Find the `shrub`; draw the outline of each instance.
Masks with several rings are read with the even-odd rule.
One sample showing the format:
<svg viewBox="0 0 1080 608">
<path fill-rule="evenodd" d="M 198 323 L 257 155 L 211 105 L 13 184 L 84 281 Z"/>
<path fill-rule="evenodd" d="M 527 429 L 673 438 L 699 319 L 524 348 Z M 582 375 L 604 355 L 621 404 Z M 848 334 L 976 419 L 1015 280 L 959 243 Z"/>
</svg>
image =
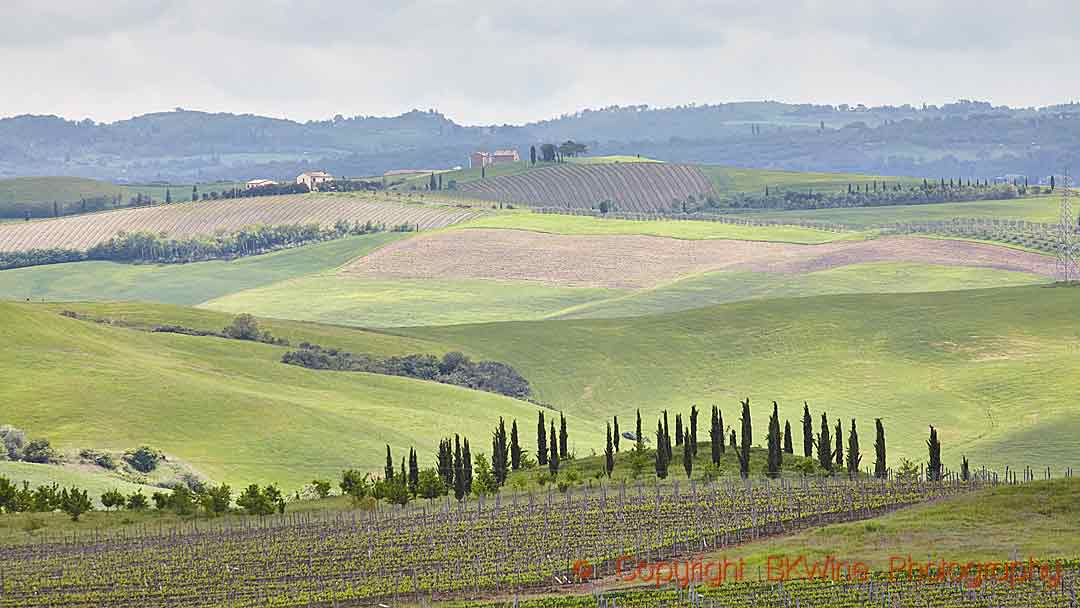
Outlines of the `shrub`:
<svg viewBox="0 0 1080 608">
<path fill-rule="evenodd" d="M 22 460 L 32 463 L 45 464 L 57 462 L 59 459 L 59 455 L 51 446 L 50 442 L 46 439 L 35 439 L 28 444 L 23 451 Z"/>
<path fill-rule="evenodd" d="M 200 501 L 204 509 L 208 514 L 217 515 L 228 512 L 231 504 L 231 490 L 228 485 L 222 484 L 219 486 L 207 488 L 204 494 L 200 497 Z"/>
<path fill-rule="evenodd" d="M 270 515 L 277 511 L 284 514 L 285 504 L 284 498 L 276 486 L 271 485 L 261 489 L 256 484 L 250 484 L 236 501 L 237 505 L 242 508 L 250 515 Z"/>
<path fill-rule="evenodd" d="M 123 459 L 134 469 L 139 472 L 146 474 L 155 470 L 160 462 L 166 459 L 160 451 L 148 446 L 144 446 L 125 452 Z"/>
<path fill-rule="evenodd" d="M 148 502 L 146 497 L 141 490 L 134 493 L 127 498 L 127 509 L 135 511 L 140 511 L 146 509 L 148 505 Z"/>
<path fill-rule="evenodd" d="M 126 499 L 124 495 L 117 490 L 113 489 L 106 492 L 101 496 L 101 502 L 106 508 L 110 510 L 117 507 L 123 507 L 126 503 Z"/>
<path fill-rule="evenodd" d="M 155 508 L 159 510 L 165 510 L 169 508 L 169 495 L 165 493 L 161 492 L 154 492 L 152 495 L 152 499 L 155 505 Z"/>
<path fill-rule="evenodd" d="M 370 487 L 369 474 L 350 469 L 343 472 L 342 476 L 342 480 L 339 485 L 343 494 L 359 498 L 366 496 L 370 491 Z"/>
<path fill-rule="evenodd" d="M 232 324 L 224 329 L 223 332 L 226 337 L 236 339 L 258 341 L 262 336 L 257 321 L 254 316 L 245 313 L 239 315 L 233 320 Z"/>
<path fill-rule="evenodd" d="M 112 454 L 92 449 L 84 449 L 79 452 L 80 459 L 84 462 L 96 465 L 106 469 L 113 470 L 116 468 L 117 464 Z"/>
<path fill-rule="evenodd" d="M 447 489 L 441 477 L 435 469 L 429 468 L 420 471 L 418 481 L 418 493 L 422 498 L 433 499 L 446 494 Z"/>
<path fill-rule="evenodd" d="M 0 438 L 4 449 L 0 451 L 0 455 L 6 455 L 6 458 L 14 461 L 21 460 L 26 441 L 26 437 L 25 432 L 12 426 L 5 425 L 0 427 Z"/>
<path fill-rule="evenodd" d="M 61 494 L 61 509 L 71 517 L 72 521 L 78 521 L 82 514 L 93 510 L 93 505 L 88 496 L 87 492 L 74 487 L 63 490 Z"/>
<path fill-rule="evenodd" d="M 316 479 L 311 482 L 313 490 L 319 498 L 325 498 L 329 496 L 331 489 L 331 484 L 328 480 Z"/>
</svg>

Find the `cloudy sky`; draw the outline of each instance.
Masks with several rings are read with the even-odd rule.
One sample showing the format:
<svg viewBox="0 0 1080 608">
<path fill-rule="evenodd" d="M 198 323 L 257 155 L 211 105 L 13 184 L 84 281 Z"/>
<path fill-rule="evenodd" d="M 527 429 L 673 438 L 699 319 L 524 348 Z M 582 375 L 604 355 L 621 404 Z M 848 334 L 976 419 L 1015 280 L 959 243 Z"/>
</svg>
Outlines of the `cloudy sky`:
<svg viewBox="0 0 1080 608">
<path fill-rule="evenodd" d="M 347 115 L 392 115 L 414 108 L 436 108 L 464 124 L 516 123 L 550 117 L 588 107 L 643 103 L 655 106 L 765 99 L 797 102 L 891 104 L 941 103 L 967 97 L 1012 105 L 1042 105 L 1080 99 L 1080 3 L 1075 0 L 774 0 L 766 3 L 743 0 L 496 0 L 492 1 L 248 0 L 0 0 L 1 116 L 30 113 L 109 121 L 176 107 L 308 119 Z"/>
</svg>

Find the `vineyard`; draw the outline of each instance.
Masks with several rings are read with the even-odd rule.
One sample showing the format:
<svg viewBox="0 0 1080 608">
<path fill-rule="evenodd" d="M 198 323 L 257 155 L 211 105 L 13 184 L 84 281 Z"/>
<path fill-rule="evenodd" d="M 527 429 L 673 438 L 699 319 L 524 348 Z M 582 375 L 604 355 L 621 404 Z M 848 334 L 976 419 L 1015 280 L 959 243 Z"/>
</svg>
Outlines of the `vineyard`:
<svg viewBox="0 0 1080 608">
<path fill-rule="evenodd" d="M 625 212 L 649 212 L 669 208 L 674 201 L 682 201 L 692 196 L 699 198 L 712 193 L 713 184 L 699 168 L 692 166 L 656 163 L 618 163 L 614 164 L 584 165 L 569 164 L 541 168 L 526 172 L 467 183 L 458 187 L 461 191 L 477 198 L 518 204 L 560 208 L 591 209 L 606 201 L 612 204 L 615 210 Z"/>
<path fill-rule="evenodd" d="M 477 210 L 438 205 L 411 204 L 390 202 L 371 197 L 340 195 L 285 195 L 279 196 L 209 201 L 120 210 L 42 221 L 12 223 L 0 225 L 0 251 L 27 251 L 33 249 L 61 249 L 84 250 L 109 240 L 121 233 L 143 232 L 160 233 L 179 239 L 223 231 L 233 231 L 252 226 L 298 225 L 317 224 L 328 227 L 340 220 L 351 222 L 382 224 L 388 227 L 405 224 L 422 229 L 440 228 L 477 217 L 483 213 Z"/>
<path fill-rule="evenodd" d="M 194 521 L 181 530 L 155 530 L 147 527 L 108 534 L 93 533 L 0 548 L 0 607 L 183 606 L 275 606 L 346 605 L 357 600 L 401 601 L 475 597 L 494 591 L 554 590 L 575 582 L 574 562 L 585 559 L 596 567 L 586 578 L 610 576 L 622 555 L 652 561 L 728 548 L 745 542 L 817 526 L 872 517 L 906 506 L 964 493 L 996 481 L 941 481 L 937 483 L 803 478 L 661 485 L 623 484 L 602 489 L 520 495 L 502 496 L 465 503 L 444 499 L 418 506 L 327 514 L 297 513 L 256 520 L 230 520 L 220 525 Z"/>
</svg>

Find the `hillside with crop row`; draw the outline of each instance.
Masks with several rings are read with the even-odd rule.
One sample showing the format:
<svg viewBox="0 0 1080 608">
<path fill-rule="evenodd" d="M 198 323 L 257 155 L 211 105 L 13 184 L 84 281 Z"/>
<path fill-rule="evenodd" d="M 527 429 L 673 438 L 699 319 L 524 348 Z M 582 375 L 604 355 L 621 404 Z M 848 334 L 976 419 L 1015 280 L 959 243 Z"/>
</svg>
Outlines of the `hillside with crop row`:
<svg viewBox="0 0 1080 608">
<path fill-rule="evenodd" d="M 613 203 L 616 210 L 629 212 L 647 212 L 669 208 L 673 201 L 686 199 L 691 196 L 699 198 L 712 192 L 713 182 L 696 166 L 661 163 L 571 164 L 567 163 L 463 184 L 458 188 L 469 195 L 488 200 L 543 207 L 556 207 L 590 209 L 605 201 Z"/>
<path fill-rule="evenodd" d="M 42 221 L 20 222 L 0 225 L 0 251 L 20 251 L 55 248 L 83 250 L 108 240 L 123 232 L 163 233 L 170 237 L 181 238 L 209 235 L 219 231 L 233 231 L 252 226 L 319 224 L 327 227 L 338 221 L 383 224 L 389 227 L 405 224 L 422 229 L 440 228 L 477 217 L 483 213 L 473 209 L 431 204 L 395 202 L 371 195 L 314 194 L 310 195 L 289 195 L 207 201 L 112 211 Z"/>
</svg>

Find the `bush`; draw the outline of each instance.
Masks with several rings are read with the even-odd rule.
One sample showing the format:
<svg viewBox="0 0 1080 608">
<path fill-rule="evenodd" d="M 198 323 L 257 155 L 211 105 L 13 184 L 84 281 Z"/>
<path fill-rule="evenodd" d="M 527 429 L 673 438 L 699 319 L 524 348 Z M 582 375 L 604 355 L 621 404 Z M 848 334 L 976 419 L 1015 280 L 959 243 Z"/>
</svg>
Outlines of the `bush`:
<svg viewBox="0 0 1080 608">
<path fill-rule="evenodd" d="M 28 444 L 23 451 L 22 460 L 26 462 L 42 464 L 54 463 L 59 461 L 59 455 L 51 446 L 50 442 L 46 439 L 35 439 Z"/>
<path fill-rule="evenodd" d="M 148 504 L 147 498 L 141 490 L 134 493 L 127 498 L 127 509 L 135 511 L 141 511 L 147 508 Z"/>
<path fill-rule="evenodd" d="M 6 455 L 6 458 L 14 461 L 21 460 L 26 441 L 26 437 L 25 432 L 12 426 L 5 425 L 0 427 L 0 438 L 4 449 L 0 451 L 0 455 Z"/>
<path fill-rule="evenodd" d="M 244 313 L 239 315 L 233 320 L 232 324 L 223 330 L 224 335 L 229 338 L 255 341 L 260 340 L 262 335 L 259 329 L 257 320 L 252 315 Z"/>
<path fill-rule="evenodd" d="M 342 476 L 342 480 L 339 485 L 343 494 L 359 498 L 366 496 L 370 490 L 369 474 L 350 469 L 343 472 Z"/>
<path fill-rule="evenodd" d="M 145 445 L 125 453 L 123 459 L 134 469 L 139 472 L 146 474 L 150 473 L 155 470 L 160 462 L 165 460 L 164 456 L 160 451 Z"/>
<path fill-rule="evenodd" d="M 82 514 L 93 510 L 93 505 L 88 496 L 87 492 L 74 487 L 63 490 L 61 494 L 61 504 L 60 508 L 71 517 L 72 521 L 78 521 Z"/>
<path fill-rule="evenodd" d="M 261 489 L 256 484 L 250 484 L 236 501 L 238 506 L 244 509 L 247 514 L 264 516 L 272 514 L 276 511 L 284 514 L 285 506 L 285 500 L 274 484 Z"/>
<path fill-rule="evenodd" d="M 126 503 L 126 498 L 122 493 L 114 489 L 106 492 L 101 496 L 101 502 L 106 508 L 110 510 L 116 507 L 123 507 Z"/>
<path fill-rule="evenodd" d="M 223 484 L 219 486 L 207 488 L 205 492 L 201 497 L 200 501 L 204 509 L 208 514 L 217 515 L 228 512 L 231 504 L 231 488 L 227 485 Z"/>
<path fill-rule="evenodd" d="M 311 484 L 313 489 L 319 498 L 325 498 L 329 496 L 331 489 L 331 484 L 328 480 L 316 479 L 311 482 Z"/>
<path fill-rule="evenodd" d="M 79 452 L 80 459 L 84 462 L 96 465 L 106 469 L 113 470 L 116 468 L 117 464 L 113 456 L 109 453 L 91 449 L 84 449 Z"/>
</svg>

